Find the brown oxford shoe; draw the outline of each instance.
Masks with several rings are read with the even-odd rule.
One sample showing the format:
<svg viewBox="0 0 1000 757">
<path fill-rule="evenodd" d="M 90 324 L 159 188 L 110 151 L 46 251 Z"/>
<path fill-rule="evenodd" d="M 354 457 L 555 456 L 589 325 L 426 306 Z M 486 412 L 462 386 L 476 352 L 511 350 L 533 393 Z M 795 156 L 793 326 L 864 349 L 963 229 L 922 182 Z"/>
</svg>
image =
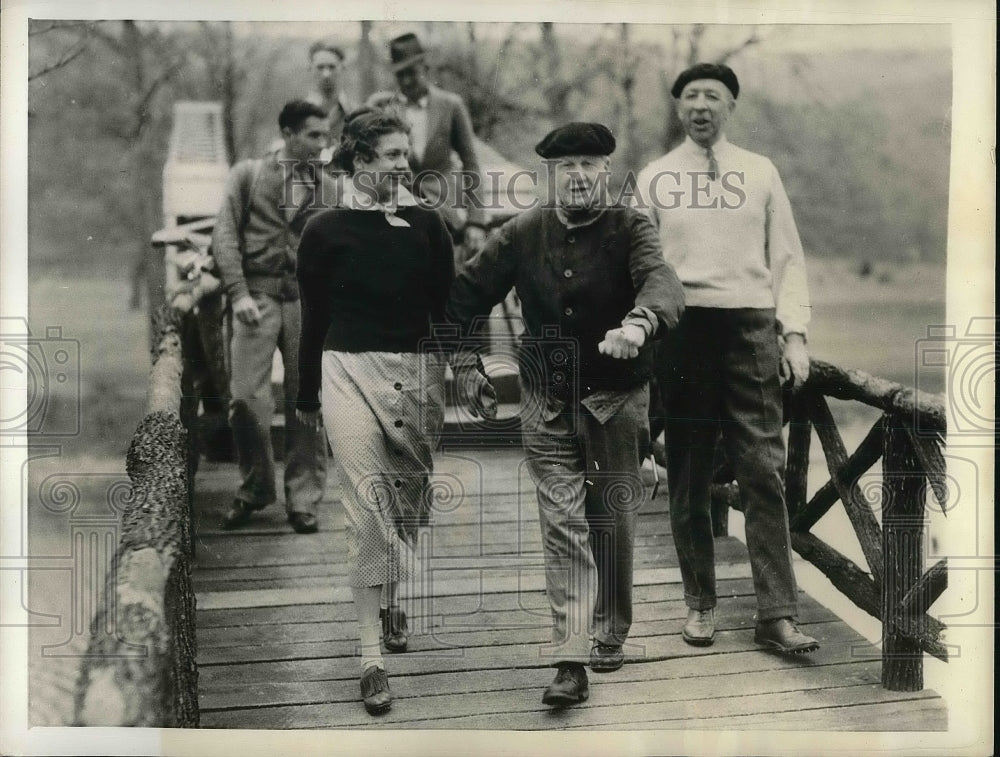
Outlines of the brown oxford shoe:
<svg viewBox="0 0 1000 757">
<path fill-rule="evenodd" d="M 705 610 L 690 609 L 687 620 L 682 629 L 682 637 L 688 644 L 696 646 L 710 646 L 714 641 L 715 631 L 714 612 L 712 608 Z"/>
<path fill-rule="evenodd" d="M 386 609 L 380 609 L 380 617 L 383 633 L 383 642 L 387 651 L 394 653 L 406 652 L 408 644 L 408 625 L 405 613 L 399 606 Z"/>
<path fill-rule="evenodd" d="M 318 531 L 318 523 L 315 515 L 307 512 L 292 512 L 288 514 L 288 521 L 296 532 L 302 534 L 310 534 Z"/>
<path fill-rule="evenodd" d="M 589 686 L 585 666 L 581 663 L 566 662 L 558 664 L 558 671 L 553 681 L 545 691 L 542 700 L 544 704 L 556 707 L 566 707 L 586 701 L 589 696 Z"/>
<path fill-rule="evenodd" d="M 386 671 L 382 668 L 377 666 L 372 666 L 365 670 L 360 682 L 360 687 L 364 705 L 367 712 L 371 715 L 380 715 L 391 709 L 391 695 Z"/>
<path fill-rule="evenodd" d="M 613 645 L 596 643 L 591 651 L 590 658 L 590 667 L 593 672 L 597 673 L 612 672 L 621 668 L 624 662 L 624 654 L 622 645 Z"/>
<path fill-rule="evenodd" d="M 756 627 L 754 639 L 756 643 L 782 653 L 795 654 L 802 654 L 812 652 L 819 649 L 819 644 L 816 639 L 802 633 L 792 619 L 787 617 L 758 623 Z"/>
</svg>

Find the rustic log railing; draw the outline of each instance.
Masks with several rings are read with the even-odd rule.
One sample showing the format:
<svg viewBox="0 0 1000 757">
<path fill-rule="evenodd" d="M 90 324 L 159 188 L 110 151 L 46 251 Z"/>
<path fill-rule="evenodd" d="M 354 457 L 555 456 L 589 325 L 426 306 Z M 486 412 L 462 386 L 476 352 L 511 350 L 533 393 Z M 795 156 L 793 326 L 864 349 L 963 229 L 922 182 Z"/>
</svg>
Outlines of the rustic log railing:
<svg viewBox="0 0 1000 757">
<path fill-rule="evenodd" d="M 196 261 L 175 257 L 176 251 L 167 250 L 166 302 L 155 311 L 152 330 L 156 337 L 148 389 L 148 410 L 133 436 L 125 464 L 132 483 L 131 500 L 121 525 L 122 535 L 106 581 L 106 605 L 97 611 L 91 627 L 114 629 L 114 633 L 93 635 L 77 679 L 73 721 L 78 725 L 172 727 L 197 727 L 199 720 L 196 655 L 195 597 L 191 579 L 193 540 L 191 501 L 194 462 L 189 384 L 190 357 L 199 320 L 216 318 L 218 281 L 198 270 Z M 217 344 L 201 345 L 211 372 L 225 371 Z M 219 331 L 214 328 L 204 330 L 208 336 Z"/>
<path fill-rule="evenodd" d="M 853 370 L 847 370 L 813 359 L 809 381 L 791 398 L 788 453 L 785 483 L 793 549 L 825 574 L 832 584 L 859 607 L 882 622 L 882 682 L 885 689 L 914 692 L 923 688 L 923 653 L 947 660 L 948 652 L 940 637 L 945 626 L 926 612 L 947 586 L 947 560 L 941 560 L 924 573 L 924 508 L 931 499 L 945 511 L 947 497 L 943 448 L 946 431 L 945 399 Z M 858 401 L 881 410 L 882 414 L 853 453 L 848 455 L 827 402 L 827 397 Z M 809 531 L 840 500 L 844 505 L 867 564 L 867 572 Z M 810 442 L 813 429 L 821 443 L 831 478 L 806 500 Z M 882 459 L 881 525 L 857 481 Z"/>
</svg>

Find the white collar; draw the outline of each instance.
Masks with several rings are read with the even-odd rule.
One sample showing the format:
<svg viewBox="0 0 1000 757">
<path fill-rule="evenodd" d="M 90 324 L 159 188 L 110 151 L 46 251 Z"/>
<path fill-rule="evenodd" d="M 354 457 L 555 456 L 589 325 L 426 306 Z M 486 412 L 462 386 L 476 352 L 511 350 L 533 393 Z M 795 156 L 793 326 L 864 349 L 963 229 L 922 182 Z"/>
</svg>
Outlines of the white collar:
<svg viewBox="0 0 1000 757">
<path fill-rule="evenodd" d="M 429 102 L 429 91 L 415 101 L 410 101 L 402 92 L 398 92 L 398 101 L 406 107 L 413 108 L 426 109 Z"/>
<path fill-rule="evenodd" d="M 683 144 L 685 149 L 690 152 L 705 157 L 708 149 L 695 142 L 690 136 L 686 136 Z M 713 154 L 717 157 L 726 152 L 730 144 L 723 133 L 716 142 L 711 147 Z"/>
<path fill-rule="evenodd" d="M 372 196 L 358 190 L 351 178 L 346 176 L 341 178 L 340 197 L 340 206 L 348 209 L 378 211 L 383 212 L 391 225 L 410 225 L 396 217 L 396 212 L 399 208 L 416 206 L 418 202 L 412 193 L 404 186 L 398 186 L 396 201 L 394 206 L 389 206 L 379 202 Z M 399 220 L 403 223 L 395 223 Z"/>
</svg>

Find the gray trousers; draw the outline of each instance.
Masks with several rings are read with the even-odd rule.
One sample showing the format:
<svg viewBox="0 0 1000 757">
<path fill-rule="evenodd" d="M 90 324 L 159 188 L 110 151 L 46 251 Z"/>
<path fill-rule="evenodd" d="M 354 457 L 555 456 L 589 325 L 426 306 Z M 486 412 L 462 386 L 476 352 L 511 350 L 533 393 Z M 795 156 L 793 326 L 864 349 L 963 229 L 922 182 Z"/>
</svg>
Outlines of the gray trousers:
<svg viewBox="0 0 1000 757">
<path fill-rule="evenodd" d="M 274 350 L 281 350 L 284 367 L 284 483 L 285 505 L 288 512 L 315 512 L 315 506 L 322 499 L 326 477 L 326 446 L 321 432 L 311 431 L 298 423 L 294 414 L 298 388 L 298 346 L 301 323 L 300 302 L 281 300 L 261 293 L 252 293 L 262 318 L 256 327 L 245 325 L 236 318 L 232 318 L 230 424 L 233 430 L 241 481 L 236 497 L 260 508 L 276 501 L 276 485 L 270 429 L 275 407 L 271 378 Z"/>
<path fill-rule="evenodd" d="M 646 496 L 639 470 L 642 455 L 648 443 L 648 390 L 637 392 L 603 425 L 580 403 L 566 408 L 547 421 L 541 412 L 526 413 L 522 428 L 529 470 L 536 487 L 545 566 L 546 588 L 553 619 L 553 647 L 545 652 L 553 663 L 589 660 L 591 633 L 595 641 L 606 644 L 624 644 L 632 622 L 633 545 L 636 515 Z"/>
<path fill-rule="evenodd" d="M 658 356 L 658 381 L 665 408 L 671 524 L 684 586 L 686 605 L 703 611 L 717 605 L 710 495 L 715 449 L 719 428 L 738 486 L 745 517 L 746 538 L 758 607 L 759 621 L 795 616 L 797 595 L 783 485 L 785 462 L 777 334 L 773 309 L 723 309 L 687 307 L 678 327 L 663 337 Z"/>
</svg>

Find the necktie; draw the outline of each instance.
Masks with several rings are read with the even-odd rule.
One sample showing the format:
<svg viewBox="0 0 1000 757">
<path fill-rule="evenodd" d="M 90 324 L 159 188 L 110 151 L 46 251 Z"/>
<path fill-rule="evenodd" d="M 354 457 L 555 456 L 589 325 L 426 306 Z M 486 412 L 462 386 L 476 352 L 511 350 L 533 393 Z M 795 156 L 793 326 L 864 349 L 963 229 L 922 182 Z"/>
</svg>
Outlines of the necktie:
<svg viewBox="0 0 1000 757">
<path fill-rule="evenodd" d="M 708 168 L 710 176 L 710 180 L 714 181 L 717 180 L 719 173 L 719 168 L 713 151 L 711 147 L 706 149 L 706 153 L 708 160 Z"/>
</svg>

